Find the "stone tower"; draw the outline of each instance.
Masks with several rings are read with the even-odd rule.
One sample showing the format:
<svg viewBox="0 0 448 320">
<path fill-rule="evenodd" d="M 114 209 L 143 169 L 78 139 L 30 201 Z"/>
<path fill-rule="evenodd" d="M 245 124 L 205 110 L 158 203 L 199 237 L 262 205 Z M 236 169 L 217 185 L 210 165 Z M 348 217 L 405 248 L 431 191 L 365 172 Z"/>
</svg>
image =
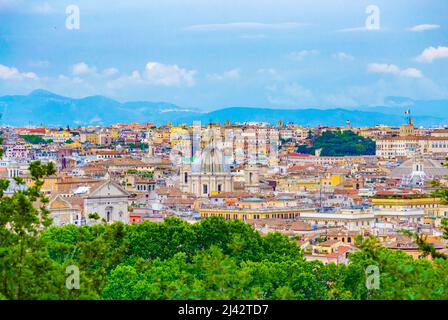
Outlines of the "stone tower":
<svg viewBox="0 0 448 320">
<path fill-rule="evenodd" d="M 258 166 L 252 164 L 247 166 L 244 170 L 245 186 L 245 191 L 252 193 L 256 193 L 260 192 L 259 170 Z"/>
</svg>

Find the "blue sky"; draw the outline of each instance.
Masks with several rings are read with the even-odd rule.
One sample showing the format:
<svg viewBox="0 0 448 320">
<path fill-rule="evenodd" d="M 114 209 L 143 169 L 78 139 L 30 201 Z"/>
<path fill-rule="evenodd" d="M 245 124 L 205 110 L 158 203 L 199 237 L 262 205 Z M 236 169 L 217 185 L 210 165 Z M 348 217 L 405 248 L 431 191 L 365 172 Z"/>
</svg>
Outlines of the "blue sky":
<svg viewBox="0 0 448 320">
<path fill-rule="evenodd" d="M 43 88 L 61 94 L 76 97 L 100 94 L 122 101 L 133 100 L 167 101 L 186 107 L 207 110 L 231 106 L 263 106 L 276 108 L 329 107 L 352 107 L 382 104 L 386 96 L 405 96 L 417 99 L 437 99 L 448 98 L 448 2 L 444 0 L 372 0 L 254 1 L 214 0 L 160 1 L 96 1 L 72 0 L 68 1 L 0 0 L 0 94 L 25 94 L 36 88 Z M 72 4 L 78 6 L 80 11 L 80 30 L 66 29 L 66 7 Z M 379 29 L 366 29 L 366 20 L 371 14 L 365 11 L 370 4 L 379 8 Z"/>
</svg>

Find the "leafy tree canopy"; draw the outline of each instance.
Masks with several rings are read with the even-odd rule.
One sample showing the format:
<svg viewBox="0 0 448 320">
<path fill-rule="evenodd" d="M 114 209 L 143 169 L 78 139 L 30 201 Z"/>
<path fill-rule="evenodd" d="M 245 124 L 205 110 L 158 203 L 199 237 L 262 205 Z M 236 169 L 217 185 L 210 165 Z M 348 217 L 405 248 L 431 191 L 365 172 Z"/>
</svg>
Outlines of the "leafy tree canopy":
<svg viewBox="0 0 448 320">
<path fill-rule="evenodd" d="M 298 147 L 298 152 L 310 154 L 314 154 L 316 150 L 322 149 L 320 154 L 323 156 L 348 156 L 371 155 L 375 155 L 376 145 L 373 140 L 360 136 L 350 130 L 346 130 L 342 131 L 326 131 L 321 134 L 317 138 L 313 138 L 313 144 L 311 148 L 304 145 Z"/>
<path fill-rule="evenodd" d="M 52 142 L 53 140 L 50 139 L 48 140 L 43 139 L 41 136 L 35 135 L 22 135 L 21 138 L 22 138 L 28 142 L 32 144 L 47 144 Z"/>
</svg>

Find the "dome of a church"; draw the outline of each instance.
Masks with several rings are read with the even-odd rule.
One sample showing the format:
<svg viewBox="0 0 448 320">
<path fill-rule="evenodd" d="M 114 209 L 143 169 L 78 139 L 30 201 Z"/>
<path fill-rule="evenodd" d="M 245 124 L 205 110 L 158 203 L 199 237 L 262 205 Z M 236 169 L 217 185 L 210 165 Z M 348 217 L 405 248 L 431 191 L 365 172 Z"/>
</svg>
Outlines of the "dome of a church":
<svg viewBox="0 0 448 320">
<path fill-rule="evenodd" d="M 432 159 L 420 159 L 418 160 L 414 159 L 410 159 L 400 164 L 397 168 L 393 169 L 389 175 L 394 178 L 401 178 L 404 176 L 411 176 L 417 172 L 419 172 L 429 178 L 441 178 L 448 175 L 448 168 L 444 167 L 441 163 L 441 161 L 437 161 Z"/>
<path fill-rule="evenodd" d="M 182 166 L 180 171 L 181 185 L 181 189 L 185 192 L 189 192 L 193 193 L 199 197 L 209 197 L 212 193 L 231 192 L 234 190 L 234 182 L 230 167 L 226 164 L 224 151 L 215 144 L 217 143 L 211 143 L 209 146 L 198 152 L 199 154 L 195 157 L 191 166 Z"/>
<path fill-rule="evenodd" d="M 222 152 L 219 148 L 215 147 L 211 147 L 210 149 L 204 149 L 201 160 L 200 170 L 201 172 L 212 173 L 225 172 L 224 163 L 224 156 Z"/>
</svg>

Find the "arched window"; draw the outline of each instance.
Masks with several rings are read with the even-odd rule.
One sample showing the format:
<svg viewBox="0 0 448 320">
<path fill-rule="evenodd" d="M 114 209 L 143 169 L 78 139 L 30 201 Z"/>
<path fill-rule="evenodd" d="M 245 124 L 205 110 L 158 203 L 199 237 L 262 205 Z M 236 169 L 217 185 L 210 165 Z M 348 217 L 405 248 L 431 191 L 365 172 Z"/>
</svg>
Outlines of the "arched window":
<svg viewBox="0 0 448 320">
<path fill-rule="evenodd" d="M 113 208 L 109 206 L 110 207 L 106 207 L 106 222 L 110 222 L 112 220 L 112 216 Z"/>
</svg>

